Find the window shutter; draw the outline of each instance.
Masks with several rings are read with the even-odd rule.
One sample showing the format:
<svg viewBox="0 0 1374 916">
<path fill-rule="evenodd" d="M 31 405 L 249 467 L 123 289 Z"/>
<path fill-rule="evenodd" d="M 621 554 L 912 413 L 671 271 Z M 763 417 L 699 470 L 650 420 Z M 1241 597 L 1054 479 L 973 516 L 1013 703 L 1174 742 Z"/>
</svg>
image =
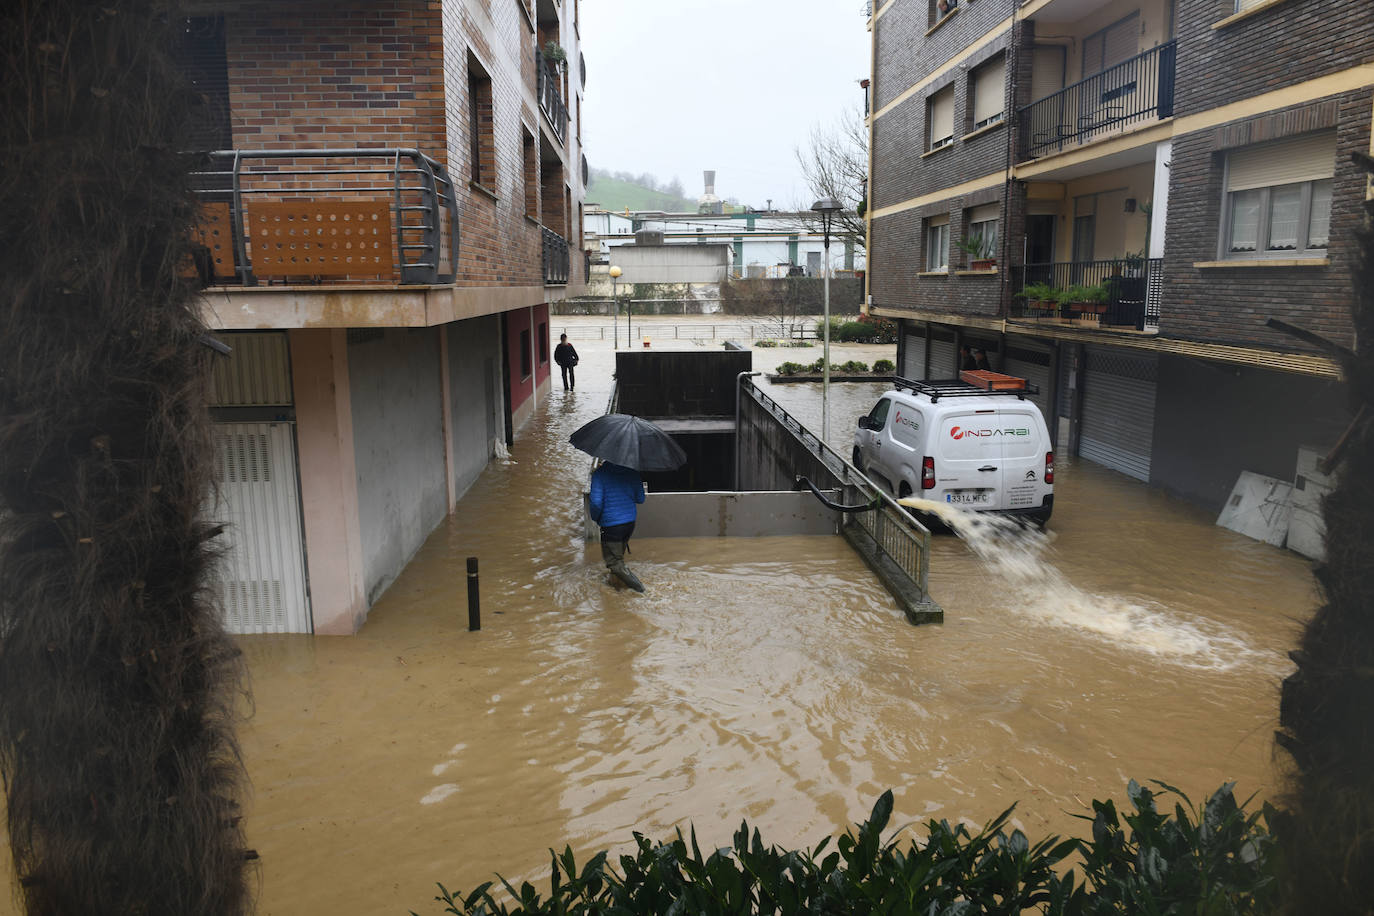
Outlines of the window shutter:
<svg viewBox="0 0 1374 916">
<path fill-rule="evenodd" d="M 1104 69 L 1115 66 L 1135 56 L 1138 50 L 1139 16 L 1134 13 L 1126 19 L 1110 27 L 1106 33 L 1105 40 Z"/>
<path fill-rule="evenodd" d="M 969 224 L 998 219 L 1000 215 L 1000 203 L 991 203 L 972 208 L 969 212 Z"/>
<path fill-rule="evenodd" d="M 1335 132 L 1325 131 L 1244 148 L 1230 154 L 1228 158 L 1228 173 L 1227 190 L 1231 192 L 1292 183 L 1332 178 L 1334 174 L 1335 148 Z"/>
<path fill-rule="evenodd" d="M 1032 68 L 1032 100 L 1043 99 L 1058 92 L 1064 88 L 1064 48 L 1048 46 L 1038 46 L 1033 49 Z"/>
<path fill-rule="evenodd" d="M 932 146 L 939 141 L 953 136 L 954 99 L 952 87 L 933 97 L 931 103 L 931 138 Z"/>
<path fill-rule="evenodd" d="M 1237 12 L 1242 12 L 1260 5 L 1262 3 L 1267 1 L 1265 0 L 1238 0 L 1237 5 Z"/>
<path fill-rule="evenodd" d="M 928 223 L 931 228 L 949 224 L 950 219 L 949 213 L 931 216 Z"/>
<path fill-rule="evenodd" d="M 1005 88 L 1005 57 L 1001 57 L 976 72 L 974 86 L 974 110 L 973 117 L 975 126 L 985 123 L 1003 112 Z"/>
</svg>

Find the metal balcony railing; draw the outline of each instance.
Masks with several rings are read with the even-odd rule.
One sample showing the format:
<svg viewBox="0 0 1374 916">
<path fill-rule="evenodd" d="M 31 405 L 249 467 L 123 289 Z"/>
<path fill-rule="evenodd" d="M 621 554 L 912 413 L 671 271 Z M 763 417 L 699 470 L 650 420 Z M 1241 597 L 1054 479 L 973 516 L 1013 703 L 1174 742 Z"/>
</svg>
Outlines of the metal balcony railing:
<svg viewBox="0 0 1374 916">
<path fill-rule="evenodd" d="M 537 93 L 540 106 L 560 144 L 565 143 L 569 116 L 568 109 L 561 92 L 561 81 L 557 70 L 550 61 L 547 61 L 541 51 L 536 50 Z"/>
<path fill-rule="evenodd" d="M 569 244 L 563 237 L 548 229 L 542 227 L 542 253 L 544 281 L 546 285 L 563 285 L 569 283 L 570 265 Z"/>
<path fill-rule="evenodd" d="M 1173 116 L 1176 41 L 1169 41 L 1020 109 L 1019 159 L 1023 161 L 1053 154 L 1102 137 L 1123 126 L 1142 121 L 1167 118 Z"/>
<path fill-rule="evenodd" d="M 1013 297 L 1009 317 L 1091 326 L 1157 330 L 1159 326 L 1163 259 L 1124 258 L 1112 260 L 1032 264 L 1013 266 L 1012 283 Z M 1047 286 L 1053 293 L 1053 297 L 1039 297 L 1036 293 Z M 1079 301 L 1073 301 L 1071 294 L 1076 289 L 1084 294 Z"/>
<path fill-rule="evenodd" d="M 304 283 L 347 282 L 359 278 L 404 284 L 452 284 L 457 274 L 458 226 L 457 204 L 452 181 L 444 165 L 413 148 L 309 148 L 276 150 L 227 150 L 205 153 L 207 167 L 193 173 L 196 191 L 203 204 L 198 233 L 203 259 L 198 266 L 206 283 L 252 286 L 267 278 Z"/>
</svg>

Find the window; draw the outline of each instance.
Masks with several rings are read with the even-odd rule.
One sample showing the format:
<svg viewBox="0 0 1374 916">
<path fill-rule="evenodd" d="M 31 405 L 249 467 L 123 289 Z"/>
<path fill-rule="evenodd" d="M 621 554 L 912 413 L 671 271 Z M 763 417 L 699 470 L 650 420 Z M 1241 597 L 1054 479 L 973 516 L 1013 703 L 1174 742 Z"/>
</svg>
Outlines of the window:
<svg viewBox="0 0 1374 916">
<path fill-rule="evenodd" d="M 524 186 L 524 203 L 525 215 L 533 220 L 538 221 L 539 188 L 539 165 L 537 155 L 537 149 L 533 135 L 527 130 L 522 127 L 522 143 Z"/>
<path fill-rule="evenodd" d="M 928 25 L 932 26 L 954 10 L 958 5 L 958 0 L 928 0 Z"/>
<path fill-rule="evenodd" d="M 926 239 L 926 272 L 948 271 L 949 261 L 949 215 L 930 217 L 927 221 Z"/>
<path fill-rule="evenodd" d="M 927 149 L 933 151 L 944 147 L 952 143 L 953 135 L 954 96 L 953 85 L 931 96 L 927 103 Z"/>
<path fill-rule="evenodd" d="M 520 376 L 522 379 L 527 378 L 531 375 L 531 362 L 532 358 L 531 347 L 531 331 L 527 328 L 520 331 Z"/>
<path fill-rule="evenodd" d="M 1267 0 L 1236 0 L 1235 8 L 1238 13 L 1251 9 L 1260 5 Z"/>
<path fill-rule="evenodd" d="M 892 402 L 889 398 L 882 398 L 876 403 L 867 416 L 869 423 L 869 429 L 873 431 L 879 431 L 883 429 L 886 423 L 891 408 Z"/>
<path fill-rule="evenodd" d="M 1222 217 L 1221 257 L 1226 258 L 1275 258 L 1313 256 L 1324 257 L 1328 246 L 1335 156 L 1335 133 L 1328 131 L 1244 148 L 1228 154 L 1226 165 L 1226 192 Z"/>
<path fill-rule="evenodd" d="M 233 148 L 224 18 L 220 16 L 192 17 L 179 20 L 172 51 L 178 67 L 187 77 L 199 96 L 201 103 L 193 110 L 190 148 L 196 150 L 221 150 Z"/>
<path fill-rule="evenodd" d="M 1137 55 L 1140 24 L 1138 12 L 1134 12 L 1123 19 L 1085 38 L 1082 47 L 1082 77 L 1085 78 L 1104 71 Z"/>
<path fill-rule="evenodd" d="M 976 244 L 976 253 L 970 253 L 970 258 L 979 260 L 994 259 L 998 256 L 998 229 L 1000 212 L 1000 204 L 992 203 L 968 210 L 965 237 L 970 243 Z"/>
<path fill-rule="evenodd" d="M 549 361 L 549 351 L 548 346 L 549 342 L 547 324 L 541 322 L 538 326 L 539 356 L 539 365 L 546 365 Z"/>
<path fill-rule="evenodd" d="M 490 187 L 495 186 L 494 161 L 494 136 L 491 79 L 470 54 L 467 77 L 469 106 L 469 134 L 470 178 L 472 182 Z"/>
<path fill-rule="evenodd" d="M 971 82 L 971 91 L 972 129 L 975 130 L 1002 121 L 1004 114 L 1005 82 L 1005 57 L 1000 55 L 974 72 Z"/>
</svg>

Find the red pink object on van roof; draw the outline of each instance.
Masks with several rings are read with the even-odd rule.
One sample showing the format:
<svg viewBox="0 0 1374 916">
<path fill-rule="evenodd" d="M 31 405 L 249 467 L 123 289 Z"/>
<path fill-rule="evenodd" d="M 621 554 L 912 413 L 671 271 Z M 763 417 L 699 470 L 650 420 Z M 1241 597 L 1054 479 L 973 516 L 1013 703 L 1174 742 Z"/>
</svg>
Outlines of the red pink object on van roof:
<svg viewBox="0 0 1374 916">
<path fill-rule="evenodd" d="M 1026 380 L 1022 378 L 984 370 L 963 370 L 960 374 L 960 380 L 970 385 L 990 391 L 1011 390 L 1023 390 L 1026 385 Z"/>
</svg>

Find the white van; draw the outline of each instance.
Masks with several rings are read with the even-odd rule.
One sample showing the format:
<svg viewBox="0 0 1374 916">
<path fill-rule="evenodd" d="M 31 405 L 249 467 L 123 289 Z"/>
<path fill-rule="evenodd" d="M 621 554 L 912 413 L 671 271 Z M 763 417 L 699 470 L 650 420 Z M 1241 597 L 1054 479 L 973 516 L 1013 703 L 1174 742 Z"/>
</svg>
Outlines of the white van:
<svg viewBox="0 0 1374 916">
<path fill-rule="evenodd" d="M 913 381 L 899 377 L 868 414 L 859 419 L 854 441 L 853 463 L 860 471 L 897 498 L 913 496 L 976 510 L 1023 516 L 1042 526 L 1049 520 L 1053 504 L 1053 449 L 1045 421 L 1038 407 L 1024 396 L 1036 391 L 1022 380 L 1015 379 L 1022 387 L 1011 390 L 990 390 L 960 381 Z"/>
</svg>

